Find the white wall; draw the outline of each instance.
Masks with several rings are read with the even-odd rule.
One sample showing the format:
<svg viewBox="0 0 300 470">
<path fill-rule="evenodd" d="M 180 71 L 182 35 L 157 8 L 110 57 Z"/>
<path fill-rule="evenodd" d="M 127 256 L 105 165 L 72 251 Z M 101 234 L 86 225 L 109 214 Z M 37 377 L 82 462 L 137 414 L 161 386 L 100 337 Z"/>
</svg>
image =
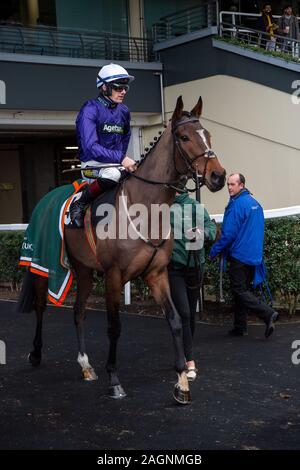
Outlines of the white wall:
<svg viewBox="0 0 300 470">
<path fill-rule="evenodd" d="M 169 118 L 175 106 L 177 97 L 182 94 L 186 110 L 191 110 L 201 94 L 204 103 L 201 123 L 212 133 L 212 145 L 227 173 L 240 172 L 244 174 L 249 188 L 266 209 L 300 205 L 300 186 L 299 182 L 300 168 L 300 134 L 299 130 L 300 114 L 300 105 L 292 104 L 291 95 L 248 81 L 226 76 L 220 75 L 165 88 L 165 101 Z M 228 199 L 226 187 L 219 193 L 212 194 L 204 187 L 202 193 L 202 199 L 210 212 L 219 213 L 223 211 Z"/>
</svg>

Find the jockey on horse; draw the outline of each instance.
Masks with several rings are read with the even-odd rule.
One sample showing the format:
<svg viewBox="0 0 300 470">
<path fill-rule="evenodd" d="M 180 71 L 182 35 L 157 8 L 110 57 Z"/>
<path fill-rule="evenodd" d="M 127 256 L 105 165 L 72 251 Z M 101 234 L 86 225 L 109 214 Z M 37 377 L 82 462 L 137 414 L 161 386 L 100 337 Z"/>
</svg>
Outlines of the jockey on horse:
<svg viewBox="0 0 300 470">
<path fill-rule="evenodd" d="M 82 107 L 76 119 L 77 136 L 83 177 L 90 182 L 91 176 L 96 179 L 89 185 L 85 186 L 79 199 L 71 204 L 70 211 L 70 217 L 73 225 L 78 228 L 82 228 L 84 224 L 84 213 L 90 203 L 100 194 L 116 185 L 120 178 L 122 172 L 116 167 L 104 167 L 108 164 L 119 164 L 129 171 L 135 171 L 135 161 L 130 158 L 126 154 L 131 134 L 130 127 L 130 113 L 128 108 L 123 104 L 123 100 L 129 88 L 129 83 L 135 79 L 120 65 L 111 63 L 102 67 L 97 76 L 97 87 L 100 91 L 98 98 L 87 101 Z M 83 170 L 89 167 L 95 168 L 92 170 Z"/>
</svg>

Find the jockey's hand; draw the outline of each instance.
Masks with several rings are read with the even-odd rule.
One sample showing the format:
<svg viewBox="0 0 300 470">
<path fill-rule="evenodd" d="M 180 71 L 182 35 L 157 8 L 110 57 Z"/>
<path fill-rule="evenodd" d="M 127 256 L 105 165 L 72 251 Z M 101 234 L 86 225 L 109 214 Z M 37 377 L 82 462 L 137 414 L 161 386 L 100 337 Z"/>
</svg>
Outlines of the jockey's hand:
<svg viewBox="0 0 300 470">
<path fill-rule="evenodd" d="M 128 156 L 124 156 L 126 157 L 122 160 L 122 166 L 127 170 L 131 172 L 134 172 L 136 169 L 136 162 L 129 157 Z"/>
</svg>

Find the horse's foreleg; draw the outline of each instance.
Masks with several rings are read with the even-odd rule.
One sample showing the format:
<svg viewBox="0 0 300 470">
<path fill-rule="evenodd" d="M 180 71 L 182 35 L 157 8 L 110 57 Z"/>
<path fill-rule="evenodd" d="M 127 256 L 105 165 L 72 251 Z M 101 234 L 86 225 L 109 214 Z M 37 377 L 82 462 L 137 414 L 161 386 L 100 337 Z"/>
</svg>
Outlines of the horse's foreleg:
<svg viewBox="0 0 300 470">
<path fill-rule="evenodd" d="M 107 332 L 109 340 L 109 351 L 106 369 L 109 376 L 109 396 L 116 399 L 125 397 L 126 394 L 120 383 L 116 369 L 116 363 L 117 345 L 121 330 L 121 324 L 119 314 L 119 307 L 121 295 L 122 284 L 120 271 L 116 268 L 113 268 L 106 272 L 106 299 L 107 315 L 108 327 Z"/>
<path fill-rule="evenodd" d="M 35 276 L 34 285 L 35 295 L 34 308 L 36 315 L 36 321 L 37 319 L 35 335 L 33 343 L 34 349 L 28 354 L 28 359 L 32 366 L 36 367 L 40 365 L 42 356 L 42 332 L 43 314 L 46 308 L 47 290 L 48 285 L 48 281 L 45 277 Z"/>
<path fill-rule="evenodd" d="M 86 317 L 86 313 L 85 308 L 87 299 L 92 289 L 92 270 L 91 270 L 82 266 L 76 267 L 77 281 L 77 294 L 74 309 L 74 324 L 75 322 L 79 351 L 77 360 L 80 365 L 81 366 L 84 380 L 89 381 L 97 380 L 97 376 L 94 370 L 90 364 L 88 356 L 86 352 L 84 329 L 84 321 Z"/>
<path fill-rule="evenodd" d="M 186 364 L 183 345 L 182 322 L 171 298 L 168 277 L 167 268 L 165 270 L 159 273 L 155 272 L 151 272 L 146 276 L 145 281 L 149 286 L 156 301 L 162 308 L 165 314 L 171 330 L 175 352 L 175 369 L 178 374 L 178 381 L 175 386 L 173 395 L 176 401 L 182 404 L 187 404 L 191 402 L 190 397 L 189 386 L 186 374 Z"/>
</svg>

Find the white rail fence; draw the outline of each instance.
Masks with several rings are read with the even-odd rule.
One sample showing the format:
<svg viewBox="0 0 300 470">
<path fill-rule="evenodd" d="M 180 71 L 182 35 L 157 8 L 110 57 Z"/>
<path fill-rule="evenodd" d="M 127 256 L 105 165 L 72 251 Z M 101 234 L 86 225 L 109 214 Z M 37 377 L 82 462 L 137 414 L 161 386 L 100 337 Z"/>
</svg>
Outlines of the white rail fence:
<svg viewBox="0 0 300 470">
<path fill-rule="evenodd" d="M 277 218 L 296 215 L 300 215 L 300 205 L 294 206 L 282 208 L 266 210 L 264 211 L 264 215 L 265 219 Z M 19 231 L 26 230 L 28 224 L 0 224 L 0 231 Z M 125 305 L 131 305 L 131 289 L 130 282 L 125 284 L 124 291 L 124 301 Z M 211 219 L 214 219 L 218 223 L 222 223 L 223 219 L 223 214 L 215 214 L 211 215 Z"/>
<path fill-rule="evenodd" d="M 282 208 L 264 210 L 264 215 L 265 219 L 267 219 L 278 218 L 287 216 L 300 215 L 300 205 L 296 205 L 298 206 L 293 206 Z M 213 219 L 218 223 L 222 223 L 223 219 L 223 214 L 214 214 L 216 215 L 211 215 L 211 219 Z"/>
<path fill-rule="evenodd" d="M 300 205 L 296 205 L 298 206 L 293 206 L 281 208 L 274 209 L 264 210 L 264 215 L 265 219 L 285 217 L 286 216 L 300 215 Z M 28 224 L 0 224 L 0 231 L 19 231 L 26 230 Z M 212 220 L 213 219 L 218 223 L 222 223 L 223 219 L 223 214 L 215 214 L 210 216 Z"/>
</svg>

